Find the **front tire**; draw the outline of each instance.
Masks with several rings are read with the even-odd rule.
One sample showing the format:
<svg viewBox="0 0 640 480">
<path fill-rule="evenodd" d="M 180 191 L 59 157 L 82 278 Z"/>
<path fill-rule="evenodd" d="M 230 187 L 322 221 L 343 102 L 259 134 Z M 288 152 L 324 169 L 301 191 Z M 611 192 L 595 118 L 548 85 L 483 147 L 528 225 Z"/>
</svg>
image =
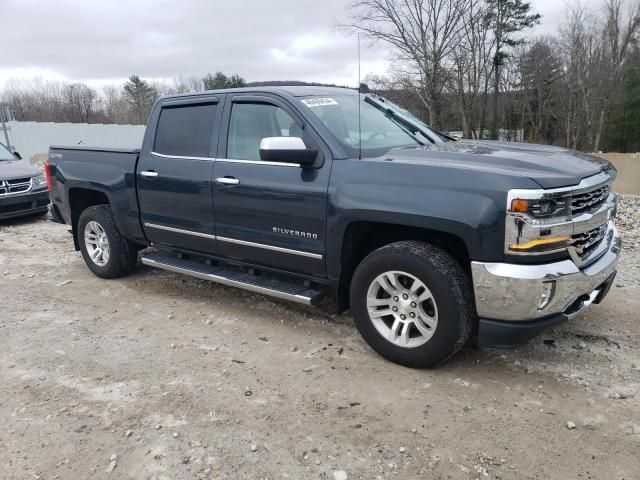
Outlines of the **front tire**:
<svg viewBox="0 0 640 480">
<path fill-rule="evenodd" d="M 117 278 L 128 274 L 134 269 L 137 263 L 137 250 L 134 245 L 121 235 L 116 226 L 110 207 L 106 205 L 98 205 L 86 209 L 80 216 L 76 232 L 84 261 L 93 273 L 102 278 Z"/>
<path fill-rule="evenodd" d="M 469 279 L 458 262 L 442 249 L 426 243 L 414 241 L 401 241 L 383 247 L 369 254 L 358 266 L 352 279 L 350 293 L 351 308 L 356 326 L 369 345 L 382 356 L 396 363 L 415 368 L 431 367 L 450 358 L 464 346 L 470 337 L 475 318 Z"/>
</svg>

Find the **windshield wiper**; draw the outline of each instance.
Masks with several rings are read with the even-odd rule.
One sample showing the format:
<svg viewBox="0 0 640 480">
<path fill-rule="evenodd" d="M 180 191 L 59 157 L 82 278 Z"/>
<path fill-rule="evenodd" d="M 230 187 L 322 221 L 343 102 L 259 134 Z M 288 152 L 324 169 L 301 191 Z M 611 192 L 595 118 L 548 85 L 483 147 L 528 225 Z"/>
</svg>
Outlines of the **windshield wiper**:
<svg viewBox="0 0 640 480">
<path fill-rule="evenodd" d="M 386 117 L 393 121 L 407 133 L 417 142 L 421 145 L 425 145 L 424 142 L 417 138 L 416 133 L 420 133 L 424 137 L 432 143 L 434 143 L 423 130 L 390 108 L 378 102 L 368 95 L 364 99 L 365 101 L 384 113 Z"/>
<path fill-rule="evenodd" d="M 424 125 L 425 129 L 421 126 L 422 122 L 417 119 L 418 124 L 412 122 L 405 117 L 407 116 L 416 118 L 410 111 L 406 111 L 406 116 L 404 116 L 396 111 L 398 110 L 386 106 L 385 103 L 389 103 L 402 111 L 403 109 L 392 102 L 387 100 L 382 97 L 378 100 L 371 97 L 365 97 L 371 100 L 369 103 L 381 109 L 385 109 L 385 111 L 391 111 L 399 118 L 412 125 L 413 129 L 419 132 L 432 143 L 438 143 L 433 139 L 432 135 L 436 135 L 440 140 L 449 141 L 457 141 L 457 139 L 439 131 L 435 130 L 430 126 Z"/>
</svg>

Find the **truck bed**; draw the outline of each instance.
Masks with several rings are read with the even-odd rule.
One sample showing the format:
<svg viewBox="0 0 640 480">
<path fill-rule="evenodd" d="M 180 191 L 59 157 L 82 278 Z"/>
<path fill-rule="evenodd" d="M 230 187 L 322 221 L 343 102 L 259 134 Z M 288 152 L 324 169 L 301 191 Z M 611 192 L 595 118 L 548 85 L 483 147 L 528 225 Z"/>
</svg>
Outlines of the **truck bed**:
<svg viewBox="0 0 640 480">
<path fill-rule="evenodd" d="M 104 199 L 104 203 L 110 204 L 118 227 L 127 237 L 144 241 L 144 237 L 140 223 L 139 210 L 136 189 L 136 170 L 140 149 L 122 149 L 80 146 L 51 146 L 47 160 L 53 180 L 53 188 L 50 195 L 53 204 L 64 221 L 75 228 L 79 214 L 77 199 L 89 194 Z"/>
</svg>

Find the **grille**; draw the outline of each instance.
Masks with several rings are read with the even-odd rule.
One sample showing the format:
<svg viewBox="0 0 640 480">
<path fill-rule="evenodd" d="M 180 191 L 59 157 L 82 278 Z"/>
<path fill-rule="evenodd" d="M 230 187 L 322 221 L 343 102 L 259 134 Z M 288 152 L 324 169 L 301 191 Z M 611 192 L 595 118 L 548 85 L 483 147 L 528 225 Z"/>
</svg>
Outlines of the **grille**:
<svg viewBox="0 0 640 480">
<path fill-rule="evenodd" d="M 578 234 L 571 235 L 571 246 L 574 247 L 576 253 L 580 258 L 584 258 L 596 248 L 603 239 L 607 231 L 607 223 L 591 230 Z"/>
<path fill-rule="evenodd" d="M 571 207 L 573 215 L 586 212 L 589 212 L 596 209 L 605 202 L 609 194 L 610 189 L 610 185 L 605 185 L 587 192 L 574 194 L 572 198 L 572 202 Z"/>
<path fill-rule="evenodd" d="M 31 178 L 27 177 L 28 178 L 22 178 L 7 180 L 0 180 L 0 196 L 14 194 L 22 193 L 26 192 L 30 190 L 32 185 L 31 182 Z"/>
</svg>

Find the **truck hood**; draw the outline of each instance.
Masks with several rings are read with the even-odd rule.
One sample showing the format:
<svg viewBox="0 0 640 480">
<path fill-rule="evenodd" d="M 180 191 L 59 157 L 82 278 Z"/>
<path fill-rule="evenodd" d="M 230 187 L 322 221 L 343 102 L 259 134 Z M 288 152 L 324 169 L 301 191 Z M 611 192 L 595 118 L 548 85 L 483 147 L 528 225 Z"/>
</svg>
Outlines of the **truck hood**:
<svg viewBox="0 0 640 480">
<path fill-rule="evenodd" d="M 19 160 L 13 161 L 0 161 L 0 180 L 9 180 L 19 178 L 33 177 L 41 173 L 41 171 L 29 165 L 25 161 Z"/>
<path fill-rule="evenodd" d="M 511 142 L 462 140 L 460 141 L 414 147 L 396 148 L 389 151 L 382 159 L 388 161 L 403 163 L 430 164 L 435 166 L 478 170 L 501 174 L 528 177 L 545 189 L 576 185 L 583 179 L 613 167 L 608 161 L 594 156 L 571 150 L 552 146 Z"/>
</svg>

